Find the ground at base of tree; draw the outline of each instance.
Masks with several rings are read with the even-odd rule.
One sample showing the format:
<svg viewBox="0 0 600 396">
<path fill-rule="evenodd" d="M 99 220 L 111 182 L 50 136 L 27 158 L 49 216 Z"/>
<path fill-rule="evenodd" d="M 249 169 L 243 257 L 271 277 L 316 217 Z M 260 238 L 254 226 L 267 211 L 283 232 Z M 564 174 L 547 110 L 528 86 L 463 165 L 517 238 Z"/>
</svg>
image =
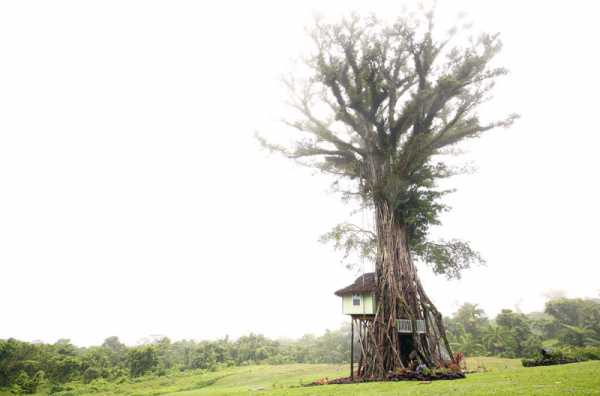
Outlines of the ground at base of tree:
<svg viewBox="0 0 600 396">
<path fill-rule="evenodd" d="M 347 375 L 349 365 L 310 364 L 263 365 L 228 368 L 212 372 L 186 372 L 169 374 L 162 376 L 150 375 L 118 383 L 96 380 L 88 384 L 73 382 L 68 384 L 63 392 L 54 393 L 53 396 L 162 396 L 166 395 L 181 396 L 227 396 L 231 395 L 274 396 L 326 396 L 375 395 L 391 396 L 406 395 L 429 396 L 444 394 L 459 395 L 542 395 L 547 396 L 570 395 L 600 395 L 600 361 L 593 361 L 555 366 L 523 368 L 519 359 L 483 358 L 466 358 L 468 370 L 476 372 L 459 381 L 434 381 L 426 384 L 419 381 L 373 382 L 349 385 L 334 385 L 307 387 L 303 385 L 324 377 L 335 378 Z M 41 387 L 37 395 L 48 395 L 50 388 Z M 0 391 L 0 396 L 13 396 L 8 392 Z"/>
<path fill-rule="evenodd" d="M 390 373 L 383 378 L 344 377 L 332 379 L 323 378 L 306 385 L 307 386 L 331 385 L 354 384 L 372 382 L 417 381 L 426 382 L 441 380 L 454 380 L 467 378 L 463 372 L 447 372 L 441 373 L 425 374 L 414 371 L 409 371 L 407 370 L 400 373 Z"/>
</svg>

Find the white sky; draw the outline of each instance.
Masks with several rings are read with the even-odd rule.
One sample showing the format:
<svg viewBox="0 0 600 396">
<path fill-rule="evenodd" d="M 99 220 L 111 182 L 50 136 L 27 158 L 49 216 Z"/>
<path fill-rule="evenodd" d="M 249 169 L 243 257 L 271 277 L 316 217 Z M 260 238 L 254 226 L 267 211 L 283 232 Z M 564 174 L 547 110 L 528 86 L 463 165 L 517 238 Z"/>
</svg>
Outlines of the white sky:
<svg viewBox="0 0 600 396">
<path fill-rule="evenodd" d="M 308 43 L 304 31 L 314 9 L 334 15 L 354 9 L 393 15 L 401 9 L 397 2 L 344 1 L 318 2 L 54 1 L 5 1 L 0 3 L 0 338 L 53 341 L 65 337 L 80 345 L 95 344 L 114 334 L 130 344 L 149 334 L 165 334 L 173 339 L 235 337 L 253 331 L 273 337 L 295 336 L 337 327 L 343 320 L 340 301 L 332 292 L 350 283 L 356 275 L 340 266 L 338 255 L 316 241 L 321 234 L 347 218 L 351 209 L 328 191 L 328 179 L 260 150 L 252 136 L 256 130 L 272 132 L 282 128 L 278 121 L 284 112 L 285 93 L 279 79 Z M 473 144 L 464 159 L 477 165 L 479 172 L 451 181 L 459 191 L 447 199 L 455 209 L 444 217 L 444 227 L 435 231 L 436 236 L 467 238 L 486 258 L 489 266 L 466 273 L 461 281 L 447 281 L 420 270 L 427 290 L 443 312 L 450 315 L 462 301 L 476 302 L 493 315 L 503 308 L 542 309 L 545 289 L 565 289 L 569 296 L 597 296 L 600 288 L 597 252 L 599 143 L 597 116 L 600 64 L 597 39 L 600 35 L 594 1 L 505 1 L 441 1 L 437 16 L 448 21 L 464 10 L 480 29 L 501 32 L 505 46 L 499 62 L 512 70 L 497 88 L 496 99 L 487 106 L 486 113 L 500 116 L 515 111 L 524 117 L 510 130 L 493 133 Z"/>
</svg>

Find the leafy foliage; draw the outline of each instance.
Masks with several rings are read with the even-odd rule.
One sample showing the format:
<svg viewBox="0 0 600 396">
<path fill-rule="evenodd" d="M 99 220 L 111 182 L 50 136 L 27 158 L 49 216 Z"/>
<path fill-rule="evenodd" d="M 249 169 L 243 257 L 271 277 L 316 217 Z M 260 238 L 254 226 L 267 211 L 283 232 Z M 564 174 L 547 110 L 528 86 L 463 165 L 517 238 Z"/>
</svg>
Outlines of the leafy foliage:
<svg viewBox="0 0 600 396">
<path fill-rule="evenodd" d="M 211 372 L 227 366 L 246 366 L 256 364 L 321 363 L 347 363 L 349 359 L 350 342 L 349 326 L 326 332 L 321 336 L 307 335 L 297 340 L 273 340 L 258 334 L 250 334 L 233 341 L 227 337 L 213 341 L 199 341 L 184 340 L 173 342 L 165 337 L 140 346 L 128 347 L 114 337 L 107 338 L 101 346 L 78 348 L 65 339 L 53 344 L 33 344 L 12 339 L 0 340 L 0 389 L 11 389 L 15 393 L 35 393 L 41 386 L 56 392 L 67 391 L 69 381 L 79 381 L 99 389 L 110 388 L 106 381 L 117 384 L 126 381 L 137 381 L 140 376 L 158 376 L 193 370 Z M 560 338 L 555 352 L 566 359 L 587 360 L 600 360 L 600 350 L 595 341 L 595 319 L 600 301 L 592 299 L 563 299 L 548 301 L 545 313 L 523 314 L 504 309 L 494 318 L 488 318 L 483 310 L 475 304 L 466 303 L 450 318 L 445 319 L 449 339 L 456 351 L 469 356 L 494 356 L 536 358 L 544 343 Z M 584 328 L 586 337 L 573 340 L 568 334 L 579 334 Z"/>
<path fill-rule="evenodd" d="M 600 345 L 600 301 L 589 299 L 573 299 L 561 298 L 547 302 L 544 312 L 554 319 L 547 325 L 548 335 L 557 338 L 561 344 L 571 346 Z"/>
<path fill-rule="evenodd" d="M 11 389 L 17 393 L 34 393 L 41 384 L 51 384 L 57 393 L 65 388 L 61 385 L 78 379 L 83 383 L 102 387 L 102 381 L 122 381 L 126 378 L 132 380 L 149 375 L 164 375 L 170 372 L 194 370 L 214 371 L 221 367 L 230 366 L 244 366 L 261 363 L 281 364 L 294 362 L 311 363 L 346 363 L 349 359 L 349 326 L 343 326 L 340 330 L 328 331 L 320 337 L 307 335 L 298 340 L 276 341 L 260 335 L 250 334 L 233 341 L 226 338 L 214 341 L 193 341 L 185 340 L 174 342 L 165 337 L 140 346 L 128 347 L 123 344 L 115 337 L 108 338 L 102 345 L 88 348 L 77 348 L 67 340 L 62 340 L 54 344 L 33 344 L 12 339 L 0 340 L 0 389 Z"/>
<path fill-rule="evenodd" d="M 593 299 L 572 299 L 561 298 L 547 301 L 545 313 L 534 313 L 527 315 L 509 310 L 502 310 L 493 321 L 487 319 L 484 312 L 475 305 L 466 303 L 450 318 L 445 318 L 449 338 L 455 348 L 470 356 L 483 355 L 510 357 L 533 357 L 538 355 L 544 344 L 551 342 L 561 350 L 554 351 L 574 359 L 579 355 L 575 351 L 588 349 L 591 357 L 595 348 L 600 347 L 596 316 L 600 310 L 600 301 Z"/>
<path fill-rule="evenodd" d="M 158 367 L 157 348 L 154 346 L 147 345 L 139 347 L 133 348 L 128 350 L 127 360 L 131 376 L 134 377 L 140 376 Z"/>
<path fill-rule="evenodd" d="M 496 79 L 506 73 L 505 69 L 491 66 L 491 62 L 502 47 L 498 35 L 483 35 L 467 43 L 455 42 L 455 30 L 441 40 L 437 37 L 432 14 L 427 13 L 419 17 L 405 15 L 389 24 L 375 17 L 363 18 L 354 15 L 335 23 L 317 22 L 312 33 L 315 48 L 306 61 L 308 77 L 304 79 L 295 76 L 287 81 L 292 105 L 298 116 L 286 122 L 299 136 L 292 148 L 274 144 L 259 136 L 264 146 L 306 165 L 335 176 L 334 186 L 346 197 L 357 197 L 365 207 L 383 204 L 392 209 L 394 221 L 407 228 L 409 247 L 418 258 L 431 264 L 436 272 L 457 278 L 461 271 L 482 259 L 465 241 L 435 242 L 426 239 L 431 226 L 440 224 L 440 214 L 449 208 L 441 200 L 450 191 L 438 188 L 438 181 L 456 174 L 459 170 L 450 167 L 443 160 L 455 144 L 478 137 L 483 133 L 498 127 L 509 127 L 517 116 L 511 115 L 502 120 L 482 123 L 477 113 L 479 105 L 487 99 Z M 360 257 L 372 257 L 374 249 L 353 228 L 343 223 L 324 238 L 335 242 L 336 248 L 344 250 L 346 260 L 351 249 L 358 249 Z"/>
<path fill-rule="evenodd" d="M 343 260 L 348 268 L 353 268 L 358 267 L 358 263 L 349 260 L 357 258 L 353 253 L 357 253 L 359 259 L 371 262 L 375 262 L 377 251 L 377 235 L 371 231 L 363 229 L 355 225 L 348 223 L 344 223 L 336 226 L 329 232 L 321 236 L 320 241 L 324 243 L 330 242 L 334 244 L 334 249 L 343 252 Z"/>
<path fill-rule="evenodd" d="M 434 242 L 428 241 L 411 246 L 411 254 L 419 260 L 430 265 L 435 274 L 444 274 L 447 278 L 460 278 L 462 271 L 478 264 L 484 264 L 485 260 L 467 242 L 454 239 L 449 241 L 442 240 Z M 336 226 L 330 231 L 319 238 L 322 243 L 332 243 L 335 250 L 343 252 L 342 260 L 349 269 L 360 267 L 357 259 L 361 261 L 374 262 L 377 255 L 377 237 L 375 233 L 350 223 L 343 223 Z"/>
<path fill-rule="evenodd" d="M 523 359 L 521 364 L 525 367 L 544 366 L 552 365 L 573 363 L 591 360 L 600 360 L 600 347 L 589 347 L 571 348 L 556 351 L 548 350 L 542 350 L 540 356 L 534 359 Z"/>
<path fill-rule="evenodd" d="M 471 248 L 468 242 L 455 239 L 448 241 L 443 240 L 435 242 L 426 241 L 419 245 L 413 247 L 413 253 L 419 260 L 430 264 L 435 274 L 444 274 L 448 278 L 460 278 L 461 272 L 476 264 L 484 264 L 485 261 L 478 252 Z"/>
</svg>

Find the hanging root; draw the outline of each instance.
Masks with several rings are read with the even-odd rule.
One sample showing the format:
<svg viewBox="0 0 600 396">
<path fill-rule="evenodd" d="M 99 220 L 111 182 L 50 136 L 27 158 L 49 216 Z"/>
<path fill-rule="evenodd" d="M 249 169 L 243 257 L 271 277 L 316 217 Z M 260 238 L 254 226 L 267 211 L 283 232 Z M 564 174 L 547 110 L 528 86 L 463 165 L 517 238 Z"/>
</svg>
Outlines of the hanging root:
<svg viewBox="0 0 600 396">
<path fill-rule="evenodd" d="M 415 286 L 417 296 L 415 309 L 410 309 L 405 299 L 401 297 L 399 303 L 392 308 L 378 302 L 378 309 L 373 320 L 359 320 L 359 333 L 360 355 L 357 376 L 365 378 L 384 378 L 388 373 L 407 368 L 414 368 L 421 363 L 428 367 L 445 366 L 450 362 L 452 353 L 446 337 L 441 315 L 423 291 L 417 278 Z M 395 319 L 409 319 L 412 324 L 412 333 L 405 335 L 412 339 L 409 350 L 406 343 L 401 342 L 401 335 L 398 331 Z M 417 320 L 423 320 L 425 324 L 425 333 L 417 333 Z"/>
<path fill-rule="evenodd" d="M 423 364 L 429 367 L 446 364 L 451 358 L 451 349 L 446 337 L 441 315 L 424 291 L 411 257 L 405 228 L 395 222 L 392 209 L 384 202 L 376 208 L 376 224 L 378 239 L 378 258 L 376 264 L 376 291 L 375 295 L 377 307 L 373 320 L 362 320 L 360 333 L 361 355 L 358 372 L 362 377 L 375 378 L 384 378 L 387 374 L 409 366 Z M 412 332 L 405 335 L 398 334 L 397 319 L 409 319 L 412 325 Z M 425 324 L 425 334 L 417 333 L 417 323 L 422 319 Z"/>
</svg>

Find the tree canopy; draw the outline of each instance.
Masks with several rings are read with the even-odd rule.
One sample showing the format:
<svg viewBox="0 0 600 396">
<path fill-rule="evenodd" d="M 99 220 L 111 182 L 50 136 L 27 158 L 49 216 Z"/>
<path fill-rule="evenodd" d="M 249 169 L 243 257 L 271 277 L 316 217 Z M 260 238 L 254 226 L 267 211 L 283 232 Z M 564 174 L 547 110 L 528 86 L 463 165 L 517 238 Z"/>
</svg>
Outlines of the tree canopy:
<svg viewBox="0 0 600 396">
<path fill-rule="evenodd" d="M 502 47 L 498 35 L 483 34 L 467 43 L 454 39 L 458 30 L 450 30 L 442 40 L 437 38 L 432 12 L 417 18 L 401 17 L 389 24 L 374 16 L 365 18 L 354 15 L 343 19 L 339 24 L 317 21 L 311 35 L 315 50 L 307 57 L 308 78 L 291 78 L 286 81 L 291 93 L 291 105 L 298 116 L 285 124 L 302 134 L 291 147 L 273 144 L 261 138 L 264 145 L 304 164 L 336 177 L 335 185 L 345 198 L 357 198 L 366 206 L 383 201 L 393 209 L 395 221 L 407 227 L 410 250 L 414 256 L 432 265 L 433 271 L 452 277 L 459 276 L 461 270 L 482 259 L 465 241 L 430 241 L 427 237 L 430 226 L 440 224 L 440 214 L 448 208 L 440 199 L 450 191 L 440 188 L 437 182 L 461 171 L 446 165 L 442 156 L 452 153 L 454 145 L 462 141 L 475 138 L 494 128 L 511 126 L 517 115 L 511 115 L 498 121 L 481 122 L 477 107 L 488 99 L 496 78 L 505 74 L 507 69 L 492 66 L 492 61 Z M 373 235 L 342 224 L 324 236 L 323 240 L 333 240 L 338 248 L 345 250 L 359 248 L 366 257 L 371 257 Z"/>
</svg>

